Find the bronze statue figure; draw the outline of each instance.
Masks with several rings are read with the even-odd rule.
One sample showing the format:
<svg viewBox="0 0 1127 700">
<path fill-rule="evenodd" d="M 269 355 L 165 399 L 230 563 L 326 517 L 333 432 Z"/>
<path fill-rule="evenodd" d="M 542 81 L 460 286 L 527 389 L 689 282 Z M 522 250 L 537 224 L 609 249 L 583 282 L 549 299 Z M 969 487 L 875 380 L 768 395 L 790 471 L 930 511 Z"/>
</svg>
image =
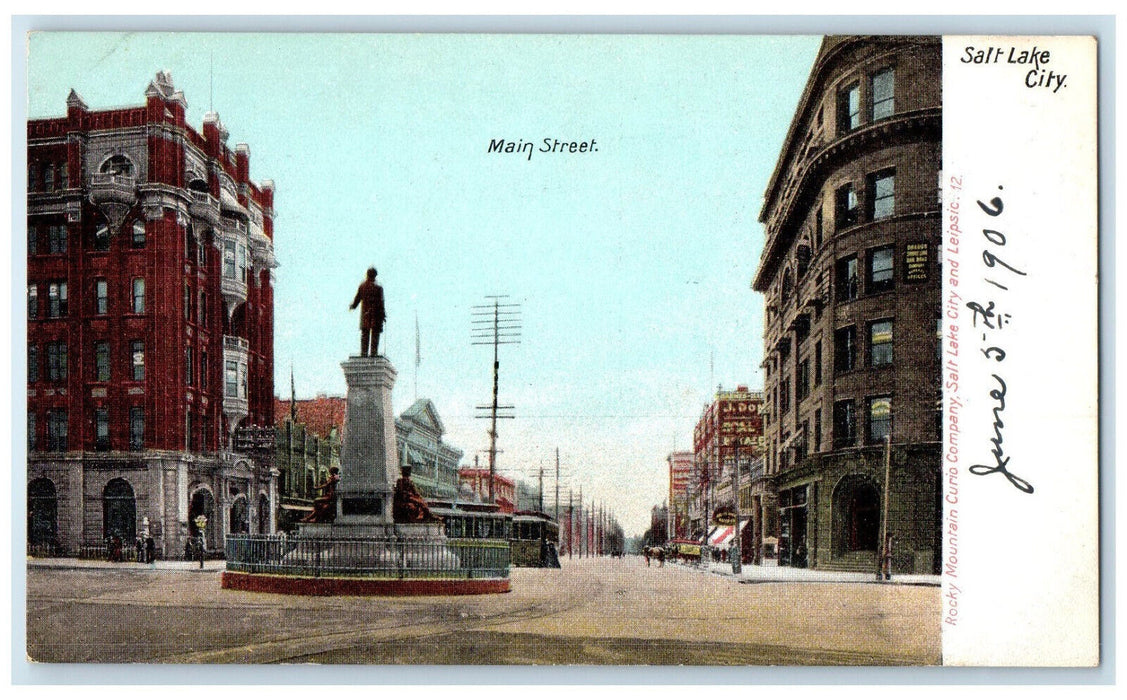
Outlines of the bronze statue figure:
<svg viewBox="0 0 1127 700">
<path fill-rule="evenodd" d="M 327 480 L 315 487 L 323 494 L 314 500 L 313 511 L 300 521 L 304 523 L 334 523 L 336 513 L 335 502 L 335 493 L 337 484 L 340 480 L 338 467 L 334 466 L 329 469 L 329 476 Z"/>
<path fill-rule="evenodd" d="M 360 319 L 361 341 L 361 357 L 369 356 L 369 346 L 371 350 L 371 356 L 377 356 L 379 339 L 386 317 L 382 287 L 375 282 L 377 271 L 373 266 L 367 270 L 366 280 L 360 284 L 353 302 L 349 307 L 351 311 L 359 305 L 361 309 Z"/>
<path fill-rule="evenodd" d="M 410 478 L 410 465 L 402 465 L 401 470 L 401 477 L 396 483 L 393 500 L 392 510 L 393 522 L 398 523 L 418 523 L 441 522 L 441 518 L 434 516 L 430 511 L 429 506 L 413 484 Z"/>
</svg>

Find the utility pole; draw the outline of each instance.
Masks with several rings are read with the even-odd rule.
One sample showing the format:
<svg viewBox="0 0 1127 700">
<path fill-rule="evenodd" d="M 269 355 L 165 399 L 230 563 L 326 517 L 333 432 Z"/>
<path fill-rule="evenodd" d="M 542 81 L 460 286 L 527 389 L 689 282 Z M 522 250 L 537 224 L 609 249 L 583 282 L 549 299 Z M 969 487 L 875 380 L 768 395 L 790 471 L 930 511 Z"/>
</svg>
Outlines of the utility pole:
<svg viewBox="0 0 1127 700">
<path fill-rule="evenodd" d="M 582 522 L 584 516 L 583 505 L 583 497 L 582 486 L 580 486 L 578 500 L 579 517 Z M 578 531 L 582 528 L 577 528 L 577 540 L 580 542 L 579 553 L 579 557 L 583 558 L 583 544 L 581 535 Z"/>
<path fill-rule="evenodd" d="M 568 516 L 568 558 L 571 559 L 573 555 L 574 543 L 574 516 L 573 493 L 569 487 Z"/>
<path fill-rule="evenodd" d="M 513 405 L 498 405 L 499 361 L 498 347 L 502 344 L 520 344 L 520 304 L 502 304 L 501 300 L 506 299 L 507 295 L 487 295 L 485 299 L 492 299 L 490 303 L 473 306 L 471 312 L 472 318 L 471 345 L 492 345 L 494 351 L 492 404 L 487 406 L 476 406 L 478 410 L 490 410 L 489 416 L 479 415 L 478 418 L 487 418 L 491 419 L 489 453 L 490 457 L 489 502 L 495 502 L 495 491 L 497 420 L 515 418 L 512 414 L 501 415 L 498 411 L 512 411 Z"/>
<path fill-rule="evenodd" d="M 740 574 L 742 569 L 742 554 L 740 508 L 740 490 L 739 474 L 740 470 L 739 459 L 739 438 L 737 437 L 735 442 L 734 453 L 735 462 L 732 477 L 732 486 L 734 497 L 735 525 L 734 542 L 735 553 L 732 558 L 732 568 L 733 574 Z"/>
<path fill-rule="evenodd" d="M 558 527 L 560 519 L 559 507 L 560 503 L 559 494 L 560 465 L 559 454 L 559 449 L 557 446 L 556 451 L 556 462 L 555 485 L 555 498 L 554 515 L 557 526 Z"/>
<path fill-rule="evenodd" d="M 542 462 L 539 471 L 538 498 L 538 512 L 544 512 L 543 503 L 543 491 L 544 469 Z"/>
<path fill-rule="evenodd" d="M 891 580 L 891 546 L 888 528 L 889 497 L 891 488 L 890 477 L 891 434 L 885 436 L 885 456 L 884 465 L 885 469 L 880 530 L 880 540 L 877 547 L 876 577 L 878 581 L 884 580 L 884 570 L 885 560 L 888 559 L 887 578 Z"/>
</svg>

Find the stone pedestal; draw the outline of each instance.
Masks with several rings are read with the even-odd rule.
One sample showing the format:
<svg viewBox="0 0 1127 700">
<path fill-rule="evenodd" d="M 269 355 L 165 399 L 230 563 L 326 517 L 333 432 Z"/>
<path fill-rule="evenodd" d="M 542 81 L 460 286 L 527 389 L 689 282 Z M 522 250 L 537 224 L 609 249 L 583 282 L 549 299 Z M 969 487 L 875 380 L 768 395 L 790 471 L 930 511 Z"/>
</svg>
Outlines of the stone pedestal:
<svg viewBox="0 0 1127 700">
<path fill-rule="evenodd" d="M 337 490 L 337 510 L 336 525 L 341 526 L 374 525 L 384 526 L 392 523 L 392 501 L 394 485 L 400 476 L 391 392 L 398 372 L 385 357 L 350 357 L 342 365 L 348 387 L 341 459 L 341 480 Z"/>
</svg>

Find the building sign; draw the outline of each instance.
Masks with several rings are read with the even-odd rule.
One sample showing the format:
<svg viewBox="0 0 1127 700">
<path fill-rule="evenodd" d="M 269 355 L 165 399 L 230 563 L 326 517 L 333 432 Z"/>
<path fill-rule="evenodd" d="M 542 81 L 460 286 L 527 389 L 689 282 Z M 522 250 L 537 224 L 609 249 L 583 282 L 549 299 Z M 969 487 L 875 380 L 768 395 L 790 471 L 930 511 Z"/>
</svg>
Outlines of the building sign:
<svg viewBox="0 0 1127 700">
<path fill-rule="evenodd" d="M 726 526 L 732 526 L 736 524 L 736 515 L 734 509 L 729 506 L 725 506 L 717 509 L 713 516 L 713 522 L 715 525 Z"/>
<path fill-rule="evenodd" d="M 925 242 L 906 244 L 904 257 L 905 269 L 905 281 L 910 282 L 924 281 L 928 280 L 929 245 Z"/>
</svg>

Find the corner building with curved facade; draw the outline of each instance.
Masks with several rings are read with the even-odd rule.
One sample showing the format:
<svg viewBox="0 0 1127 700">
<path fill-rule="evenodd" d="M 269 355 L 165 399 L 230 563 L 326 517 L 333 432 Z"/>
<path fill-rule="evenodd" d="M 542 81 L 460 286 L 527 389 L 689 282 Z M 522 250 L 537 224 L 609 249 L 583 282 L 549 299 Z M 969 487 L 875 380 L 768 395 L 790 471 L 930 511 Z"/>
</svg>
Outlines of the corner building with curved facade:
<svg viewBox="0 0 1127 700">
<path fill-rule="evenodd" d="M 198 535 L 196 519 L 204 514 L 207 550 L 220 551 L 227 532 L 273 532 L 277 487 L 269 462 L 254 455 L 253 426 L 273 426 L 274 183 L 255 184 L 249 178 L 249 147 L 226 145 L 228 134 L 215 113 L 206 114 L 201 132 L 185 122 L 186 101 L 167 73 L 158 73 L 145 91 L 143 105 L 92 111 L 74 90 L 67 99 L 65 116 L 28 121 L 27 268 L 28 545 L 63 553 L 90 553 L 114 536 L 131 545 L 138 535 L 152 535 L 162 557 L 181 555 L 187 538 Z M 273 434 L 261 440 L 272 454 Z"/>
<path fill-rule="evenodd" d="M 766 229 L 766 242 L 752 288 L 765 295 L 764 335 L 766 472 L 777 498 L 780 564 L 834 570 L 874 571 L 884 506 L 886 435 L 891 441 L 887 510 L 893 573 L 937 573 L 940 550 L 940 368 L 938 328 L 941 302 L 939 171 L 941 167 L 941 46 L 938 37 L 827 37 L 821 46 L 768 187 L 760 219 Z"/>
</svg>

